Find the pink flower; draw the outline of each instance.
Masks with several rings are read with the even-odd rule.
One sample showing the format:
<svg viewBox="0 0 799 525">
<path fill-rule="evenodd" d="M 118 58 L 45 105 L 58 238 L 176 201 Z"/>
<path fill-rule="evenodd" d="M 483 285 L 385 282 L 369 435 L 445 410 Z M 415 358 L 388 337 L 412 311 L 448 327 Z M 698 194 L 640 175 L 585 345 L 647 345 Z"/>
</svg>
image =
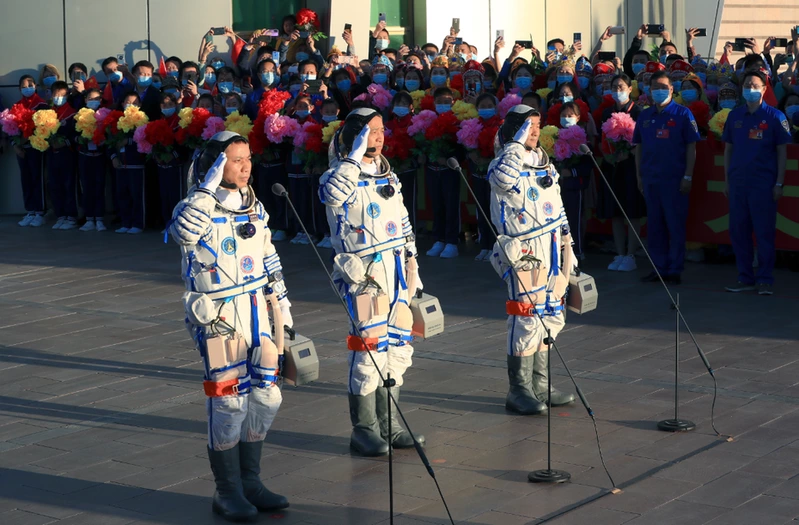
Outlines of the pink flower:
<svg viewBox="0 0 799 525">
<path fill-rule="evenodd" d="M 501 119 L 504 119 L 511 108 L 521 103 L 521 96 L 512 93 L 505 96 L 499 103 L 497 107 L 498 113 Z"/>
<path fill-rule="evenodd" d="M 372 104 L 382 111 L 389 107 L 391 102 L 391 98 L 389 94 L 378 93 L 372 97 Z"/>
<path fill-rule="evenodd" d="M 107 108 L 99 108 L 95 113 L 95 117 L 96 121 L 98 124 L 104 121 L 104 120 L 111 111 Z"/>
<path fill-rule="evenodd" d="M 310 135 L 308 134 L 307 130 L 310 126 L 318 124 L 312 120 L 308 120 L 301 126 L 300 130 L 295 133 L 294 137 L 293 144 L 297 149 L 301 150 L 307 141 Z"/>
<path fill-rule="evenodd" d="M 153 145 L 146 140 L 146 126 L 140 126 L 134 131 L 133 139 L 137 146 L 138 152 L 144 154 L 148 154 L 152 153 Z"/>
<path fill-rule="evenodd" d="M 457 133 L 456 136 L 458 143 L 471 150 L 474 150 L 478 148 L 478 137 L 483 128 L 483 127 L 478 118 L 463 120 L 460 125 L 460 129 Z"/>
<path fill-rule="evenodd" d="M 370 100 L 370 95 L 367 93 L 362 93 L 355 98 L 354 101 L 364 101 L 369 102 Z"/>
<path fill-rule="evenodd" d="M 631 145 L 632 143 L 635 125 L 634 121 L 628 113 L 613 113 L 611 117 L 602 126 L 602 131 L 610 142 L 619 142 L 624 141 Z"/>
<path fill-rule="evenodd" d="M 2 126 L 2 131 L 6 134 L 10 136 L 15 136 L 20 134 L 20 130 L 14 118 L 10 113 L 8 109 L 5 109 L 0 115 L 0 123 Z"/>
<path fill-rule="evenodd" d="M 555 156 L 556 160 L 561 161 L 565 160 L 571 156 L 571 149 L 568 144 L 564 141 L 559 140 L 555 142 L 554 149 Z"/>
<path fill-rule="evenodd" d="M 415 135 L 419 133 L 424 133 L 437 118 L 439 116 L 434 112 L 430 110 L 422 110 L 419 114 L 412 117 L 410 125 L 408 129 L 408 134 L 411 136 Z"/>
<path fill-rule="evenodd" d="M 219 117 L 211 117 L 207 119 L 204 130 L 201 136 L 203 140 L 209 140 L 217 133 L 225 130 L 225 123 L 223 119 Z"/>
<path fill-rule="evenodd" d="M 556 160 L 561 161 L 565 160 L 575 155 L 579 155 L 581 145 L 585 144 L 587 140 L 586 132 L 579 126 L 575 125 L 567 128 L 559 129 L 558 138 L 555 143 L 554 149 Z"/>
<path fill-rule="evenodd" d="M 276 114 L 271 114 L 265 120 L 264 127 L 264 131 L 269 141 L 276 144 L 281 142 L 288 137 L 294 137 L 300 130 L 300 125 L 296 120 L 289 117 Z"/>
</svg>

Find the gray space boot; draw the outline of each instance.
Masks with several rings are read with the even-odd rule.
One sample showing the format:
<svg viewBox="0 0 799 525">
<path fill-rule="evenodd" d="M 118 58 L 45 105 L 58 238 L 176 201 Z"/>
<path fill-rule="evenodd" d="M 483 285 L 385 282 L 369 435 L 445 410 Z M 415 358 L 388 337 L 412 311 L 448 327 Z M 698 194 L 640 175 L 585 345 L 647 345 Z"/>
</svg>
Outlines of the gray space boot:
<svg viewBox="0 0 799 525">
<path fill-rule="evenodd" d="M 386 455 L 388 451 L 388 444 L 381 436 L 376 411 L 376 395 L 374 392 L 365 396 L 360 396 L 352 394 L 348 394 L 351 421 L 353 426 L 350 443 L 351 448 L 360 454 L 369 457 Z"/>
<path fill-rule="evenodd" d="M 271 492 L 264 486 L 260 478 L 260 463 L 263 445 L 263 441 L 256 442 L 239 442 L 241 477 L 244 494 L 248 501 L 260 511 L 272 511 L 284 509 L 289 507 L 289 503 L 286 497 Z"/>
<path fill-rule="evenodd" d="M 410 433 L 402 427 L 395 405 L 391 407 L 391 425 L 392 437 L 391 442 L 395 448 L 410 448 L 414 447 L 414 440 Z M 378 387 L 376 394 L 376 409 L 380 425 L 381 436 L 388 442 L 388 412 L 387 403 L 389 399 L 386 388 L 382 387 Z M 400 391 L 400 387 L 391 387 L 389 390 L 396 401 L 399 402 Z M 416 434 L 416 439 L 420 444 L 424 445 L 425 439 L 423 435 Z"/>
<path fill-rule="evenodd" d="M 517 356 L 507 355 L 507 364 L 509 384 L 509 391 L 506 398 L 506 409 L 524 415 L 533 415 L 545 413 L 547 409 L 546 405 L 538 400 L 534 395 L 531 389 L 532 385 L 533 363 L 534 356 Z"/>
<path fill-rule="evenodd" d="M 258 516 L 258 509 L 249 502 L 244 495 L 241 477 L 239 454 L 239 444 L 232 448 L 224 451 L 218 451 L 208 448 L 208 455 L 216 486 L 216 490 L 213 497 L 212 511 L 227 520 L 236 522 L 252 521 Z"/>
<path fill-rule="evenodd" d="M 537 399 L 548 405 L 548 391 L 547 383 L 548 371 L 547 366 L 549 351 L 537 351 L 533 357 L 534 360 L 533 369 L 532 390 Z M 569 404 L 575 400 L 574 394 L 562 392 L 556 389 L 553 384 L 551 388 L 552 401 L 551 406 L 561 406 Z"/>
</svg>

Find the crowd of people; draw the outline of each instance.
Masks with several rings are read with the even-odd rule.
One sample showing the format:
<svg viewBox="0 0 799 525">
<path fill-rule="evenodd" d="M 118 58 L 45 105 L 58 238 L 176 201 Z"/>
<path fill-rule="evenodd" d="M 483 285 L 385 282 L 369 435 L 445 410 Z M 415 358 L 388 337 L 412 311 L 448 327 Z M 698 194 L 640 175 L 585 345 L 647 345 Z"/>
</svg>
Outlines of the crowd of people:
<svg viewBox="0 0 799 525">
<path fill-rule="evenodd" d="M 797 29 L 793 28 L 784 51 L 775 48 L 776 39 L 745 39 L 745 53 L 738 58 L 729 42 L 720 61 L 698 55 L 693 46 L 697 31 L 690 28 L 683 43 L 675 42 L 667 30 L 651 36 L 642 25 L 623 58 L 602 52 L 603 44 L 619 33 L 609 26 L 587 55 L 582 43 L 553 39 L 541 51 L 526 41 L 508 42 L 498 33 L 492 53 L 486 59 L 453 28 L 442 42 L 394 48 L 384 20 L 370 31 L 369 50 L 356 50 L 349 25 L 340 36 L 347 47 L 321 53 L 318 16 L 308 9 L 285 17 L 278 31 L 256 30 L 245 39 L 227 27 L 222 36 L 211 30 L 202 37 L 196 62 L 173 56 L 161 58 L 158 65 L 144 60 L 129 66 L 112 56 L 102 61 L 102 71 L 108 82 L 101 86 L 84 63 L 72 63 L 65 75 L 48 63 L 37 76 L 23 75 L 19 82 L 21 99 L 0 115 L 4 139 L 12 141 L 19 164 L 26 216 L 18 223 L 26 228 L 43 226 L 48 200 L 56 217 L 55 230 L 105 231 L 107 170 L 113 168 L 114 207 L 121 222 L 116 233 L 140 234 L 145 224 L 143 196 L 146 176 L 158 179 L 161 218 L 167 226 L 175 206 L 193 182 L 186 180 L 188 165 L 213 132 L 228 129 L 249 137 L 254 157 L 254 186 L 268 213 L 272 240 L 331 247 L 318 180 L 326 168 L 331 134 L 351 111 L 364 107 L 377 109 L 383 115 L 387 134 L 384 154 L 391 160 L 404 186 L 403 196 L 416 230 L 417 210 L 431 208 L 433 245 L 427 256 L 457 258 L 465 222 L 476 222 L 480 248 L 477 260 L 488 261 L 494 240 L 485 216 L 468 221 L 461 203 L 461 176 L 446 163 L 454 155 L 464 167 L 485 209 L 490 191 L 486 172 L 495 152 L 497 134 L 509 108 L 521 103 L 541 112 L 541 142 L 558 167 L 560 188 L 579 260 L 584 257 L 587 211 L 612 222 L 616 254 L 608 269 L 634 271 L 637 246 L 611 193 L 598 181 L 591 159 L 579 152 L 578 143 L 587 144 L 601 163 L 635 229 L 648 216 L 648 236 L 662 274 L 679 283 L 685 248 L 685 224 L 693 165 L 690 143 L 706 138 L 735 146 L 726 152 L 732 235 L 740 261 L 752 255 L 751 232 L 758 236 L 759 275 L 741 267 L 738 291 L 771 284 L 769 264 L 773 265 L 773 221 L 784 178 L 784 143 L 799 139 L 799 86 L 797 82 Z M 732 114 L 748 121 L 762 107 L 763 148 L 755 154 L 740 142 L 741 119 L 725 126 Z M 307 238 L 270 189 L 274 182 L 286 183 L 313 238 Z M 674 170 L 661 164 L 666 155 L 686 158 L 675 191 L 661 189 Z M 735 189 L 749 184 L 757 171 L 756 183 L 768 189 L 771 204 L 749 202 L 752 193 Z M 213 38 L 230 38 L 231 54 L 217 54 Z M 78 203 L 86 220 L 80 225 Z"/>
</svg>

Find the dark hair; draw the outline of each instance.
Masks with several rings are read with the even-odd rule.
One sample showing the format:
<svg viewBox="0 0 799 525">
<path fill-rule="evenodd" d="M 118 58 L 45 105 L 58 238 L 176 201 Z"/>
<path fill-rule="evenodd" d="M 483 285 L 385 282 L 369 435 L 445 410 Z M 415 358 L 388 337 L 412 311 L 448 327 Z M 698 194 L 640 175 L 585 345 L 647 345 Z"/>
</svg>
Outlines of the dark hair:
<svg viewBox="0 0 799 525">
<path fill-rule="evenodd" d="M 398 91 L 392 99 L 390 107 L 393 109 L 398 103 L 407 102 L 408 107 L 413 104 L 413 99 L 408 91 Z"/>
<path fill-rule="evenodd" d="M 558 38 L 556 38 L 547 42 L 547 47 L 552 46 L 559 43 L 565 47 L 565 43 L 562 39 Z"/>
<path fill-rule="evenodd" d="M 118 60 L 114 57 L 109 57 L 105 59 L 104 59 L 101 64 L 101 69 L 103 69 L 103 70 L 112 63 L 118 63 Z"/>
<path fill-rule="evenodd" d="M 755 76 L 761 80 L 765 85 L 769 85 L 767 80 L 766 75 L 759 71 L 751 70 L 750 71 L 746 71 L 742 78 L 742 85 L 750 76 Z"/>
<path fill-rule="evenodd" d="M 526 94 L 521 98 L 523 104 L 525 99 L 532 99 L 536 101 L 539 108 L 543 105 L 542 102 L 542 98 L 538 93 L 531 91 Z"/>
<path fill-rule="evenodd" d="M 298 71 L 300 71 L 303 67 L 308 65 L 312 65 L 318 74 L 319 73 L 319 69 L 318 64 L 314 61 L 310 59 L 308 59 L 299 63 L 298 67 Z"/>
<path fill-rule="evenodd" d="M 88 70 L 85 64 L 78 62 L 74 62 L 76 63 L 71 64 L 68 69 L 68 76 L 71 77 L 73 72 L 75 69 L 79 69 L 88 74 Z"/>
<path fill-rule="evenodd" d="M 201 94 L 197 100 L 198 106 L 200 101 L 205 100 L 210 100 L 213 106 L 215 102 L 214 97 L 209 93 L 203 93 L 205 94 Z"/>
<path fill-rule="evenodd" d="M 24 81 L 29 79 L 33 81 L 35 86 L 36 82 L 36 81 L 34 77 L 33 76 L 28 74 L 25 74 L 20 77 L 18 84 L 18 86 L 21 86 Z"/>
<path fill-rule="evenodd" d="M 623 73 L 619 73 L 614 76 L 611 81 L 611 86 L 616 80 L 620 80 L 624 82 L 628 87 L 632 87 L 632 81 L 629 76 Z"/>
<path fill-rule="evenodd" d="M 527 70 L 535 80 L 536 75 L 535 71 L 529 63 L 525 62 L 520 64 L 515 68 L 511 72 L 511 76 L 514 80 L 520 70 Z"/>
<path fill-rule="evenodd" d="M 450 88 L 446 87 L 438 87 L 434 92 L 433 96 L 434 100 L 439 97 L 446 96 L 454 97 L 454 93 L 453 92 Z"/>
<path fill-rule="evenodd" d="M 756 64 L 760 64 L 765 65 L 765 63 L 761 55 L 751 54 L 753 55 L 747 55 L 744 59 L 744 69 L 747 69 L 751 67 Z"/>
<path fill-rule="evenodd" d="M 183 61 L 178 57 L 176 56 L 172 56 L 164 60 L 165 63 L 172 62 L 177 64 L 179 69 L 182 65 Z"/>
<path fill-rule="evenodd" d="M 778 105 L 778 108 L 784 115 L 785 113 L 786 106 L 789 98 L 793 96 L 799 99 L 799 95 L 795 92 L 791 91 L 792 92 L 788 92 L 783 96 Z M 787 113 L 786 116 L 787 119 Z"/>
<path fill-rule="evenodd" d="M 161 92 L 159 100 L 159 104 L 164 102 L 167 99 L 171 100 L 172 102 L 177 104 L 177 98 L 173 93 L 163 92 Z"/>
<path fill-rule="evenodd" d="M 435 48 L 436 52 L 440 51 L 439 50 L 439 48 L 436 44 L 432 43 L 425 43 L 421 48 L 422 50 L 426 48 L 431 47 Z"/>
<path fill-rule="evenodd" d="M 322 103 L 321 107 L 323 107 L 327 105 L 332 105 L 336 107 L 337 108 L 339 108 L 339 104 L 335 99 L 331 97 L 332 98 L 326 98 Z"/>
<path fill-rule="evenodd" d="M 476 99 L 475 103 L 475 107 L 478 107 L 482 101 L 487 99 L 492 101 L 496 107 L 498 104 L 497 98 L 493 95 L 489 93 L 484 93 L 480 95 Z"/>
<path fill-rule="evenodd" d="M 562 104 L 560 111 L 561 115 L 565 110 L 571 109 L 578 117 L 581 116 L 581 112 L 579 107 L 580 106 L 573 102 L 570 102 Z"/>
<path fill-rule="evenodd" d="M 68 84 L 64 81 L 58 80 L 51 85 L 50 90 L 53 93 L 59 90 L 63 89 L 68 91 L 70 89 L 69 88 Z"/>
<path fill-rule="evenodd" d="M 139 68 L 145 67 L 149 68 L 154 72 L 155 72 L 155 68 L 152 63 L 146 60 L 141 60 L 136 63 L 133 67 L 131 71 L 135 74 Z"/>
<path fill-rule="evenodd" d="M 650 78 L 650 83 L 649 81 L 650 86 L 657 80 L 664 79 L 664 78 L 668 81 L 669 85 L 671 85 L 671 81 L 668 75 L 668 72 L 664 70 L 660 71 L 658 71 L 652 74 Z"/>
<path fill-rule="evenodd" d="M 647 61 L 651 61 L 651 57 L 650 52 L 644 49 L 640 49 L 635 52 L 632 55 L 633 58 L 638 55 L 643 55 L 647 57 Z"/>
<path fill-rule="evenodd" d="M 186 61 L 181 64 L 179 68 L 179 76 L 182 77 L 184 71 L 189 68 L 195 68 L 199 74 L 200 69 L 198 64 L 194 62 L 190 61 Z"/>
<path fill-rule="evenodd" d="M 236 74 L 235 70 L 231 67 L 227 66 L 223 66 L 216 71 L 217 82 L 218 82 L 220 77 L 225 74 L 230 74 L 235 80 L 236 78 Z"/>
<path fill-rule="evenodd" d="M 659 49 L 662 49 L 667 46 L 671 46 L 675 48 L 676 49 L 678 49 L 677 45 L 670 41 L 664 41 L 660 44 Z"/>
<path fill-rule="evenodd" d="M 260 71 L 261 66 L 264 64 L 270 63 L 275 67 L 275 71 L 278 71 L 278 65 L 273 61 L 271 57 L 270 58 L 264 59 L 257 63 L 256 67 L 256 71 Z"/>
<path fill-rule="evenodd" d="M 102 98 L 102 91 L 98 88 L 89 88 L 85 90 L 83 94 L 84 100 L 88 100 L 89 96 L 93 93 L 97 93 L 101 95 Z"/>
<path fill-rule="evenodd" d="M 286 21 L 291 21 L 296 27 L 297 21 L 296 17 L 292 14 L 283 17 L 279 30 L 279 31 L 283 31 L 283 25 L 284 25 Z"/>
<path fill-rule="evenodd" d="M 125 100 L 130 96 L 134 96 L 140 105 L 141 103 L 141 99 L 138 93 L 133 90 L 131 90 L 124 93 L 120 99 L 117 105 L 117 109 L 122 110 L 124 109 L 123 105 Z"/>
<path fill-rule="evenodd" d="M 383 50 L 382 49 L 383 54 L 387 54 L 391 53 L 395 55 L 395 56 L 398 55 L 398 50 L 393 48 L 387 48 Z"/>
<path fill-rule="evenodd" d="M 552 93 L 553 99 L 556 99 L 560 97 L 562 92 L 563 88 L 568 87 L 572 93 L 575 98 L 579 96 L 580 92 L 579 86 L 573 81 L 557 85 L 555 89 Z"/>
</svg>

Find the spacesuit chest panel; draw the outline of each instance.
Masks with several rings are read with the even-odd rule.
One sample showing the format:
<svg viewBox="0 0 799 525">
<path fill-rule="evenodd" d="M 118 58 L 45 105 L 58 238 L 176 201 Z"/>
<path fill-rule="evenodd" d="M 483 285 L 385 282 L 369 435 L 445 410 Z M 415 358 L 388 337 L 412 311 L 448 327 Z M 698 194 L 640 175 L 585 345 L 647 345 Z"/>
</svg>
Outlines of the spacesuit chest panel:
<svg viewBox="0 0 799 525">
<path fill-rule="evenodd" d="M 363 256 L 396 248 L 405 244 L 402 227 L 402 220 L 405 215 L 404 207 L 396 178 L 392 175 L 386 178 L 360 178 L 356 192 L 356 198 L 352 204 L 345 204 L 338 212 L 334 248 L 339 252 L 351 253 Z"/>
<path fill-rule="evenodd" d="M 501 234 L 513 237 L 519 237 L 523 240 L 533 239 L 557 229 L 565 221 L 565 215 L 558 187 L 549 170 L 542 170 L 521 172 L 516 186 L 508 192 L 492 192 L 491 209 L 493 222 L 499 229 Z M 551 185 L 540 182 L 546 179 L 549 174 Z"/>
</svg>

